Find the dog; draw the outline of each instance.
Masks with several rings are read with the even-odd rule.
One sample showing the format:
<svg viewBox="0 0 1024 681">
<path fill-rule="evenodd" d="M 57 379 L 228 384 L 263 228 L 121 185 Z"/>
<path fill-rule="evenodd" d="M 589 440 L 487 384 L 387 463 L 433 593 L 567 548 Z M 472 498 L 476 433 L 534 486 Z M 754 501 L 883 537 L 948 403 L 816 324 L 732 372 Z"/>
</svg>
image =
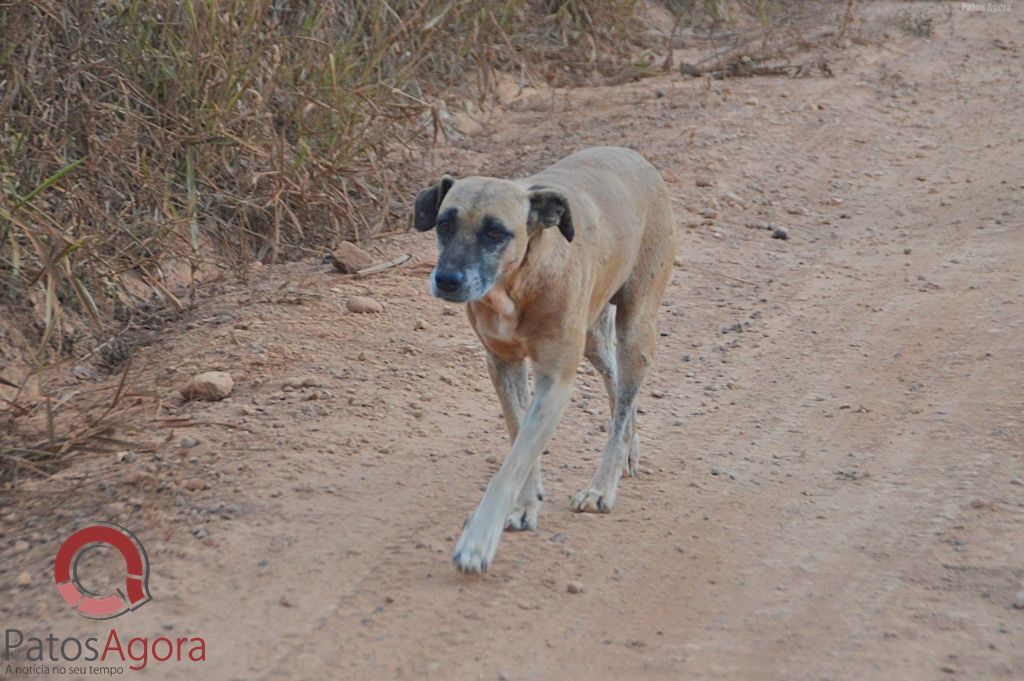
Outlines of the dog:
<svg viewBox="0 0 1024 681">
<path fill-rule="evenodd" d="M 456 179 L 446 174 L 439 183 L 417 193 L 412 226 L 420 232 L 435 229 L 440 255 L 429 279 L 432 295 L 466 305 L 468 320 L 485 348 L 487 365 L 513 443 L 509 454 L 488 485 L 482 500 L 465 525 L 453 553 L 453 563 L 463 573 L 483 573 L 492 564 L 503 530 L 536 530 L 543 493 L 539 460 L 568 404 L 578 366 L 585 355 L 604 380 L 611 411 L 611 422 L 601 462 L 590 484 L 572 499 L 571 507 L 578 512 L 610 512 L 622 474 L 636 475 L 639 457 L 636 411 L 637 395 L 655 354 L 657 313 L 671 272 L 675 251 L 675 227 L 668 189 L 658 170 L 634 151 L 614 146 L 582 150 L 527 178 L 511 180 L 477 176 Z M 527 360 L 533 365 L 535 393 L 530 397 Z"/>
</svg>

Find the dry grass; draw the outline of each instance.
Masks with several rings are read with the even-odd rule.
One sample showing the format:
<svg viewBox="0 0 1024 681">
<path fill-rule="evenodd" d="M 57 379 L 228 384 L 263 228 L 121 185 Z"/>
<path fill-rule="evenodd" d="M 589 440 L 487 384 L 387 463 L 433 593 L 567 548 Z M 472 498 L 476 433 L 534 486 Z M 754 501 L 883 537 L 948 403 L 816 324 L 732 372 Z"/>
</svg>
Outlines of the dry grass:
<svg viewBox="0 0 1024 681">
<path fill-rule="evenodd" d="M 495 71 L 561 55 L 561 66 L 593 62 L 596 44 L 611 44 L 632 18 L 636 0 L 562 2 L 417 0 L 352 0 L 348 2 L 252 0 L 20 0 L 0 3 L 0 282 L 7 299 L 34 305 L 43 347 L 60 348 L 73 340 L 59 321 L 66 308 L 104 329 L 152 306 L 179 309 L 188 304 L 176 284 L 193 278 L 204 261 L 274 261 L 312 247 L 372 234 L 403 210 L 407 193 L 396 190 L 401 162 L 413 156 L 424 138 L 438 134 L 437 104 L 449 87 L 476 98 L 487 95 Z"/>
</svg>

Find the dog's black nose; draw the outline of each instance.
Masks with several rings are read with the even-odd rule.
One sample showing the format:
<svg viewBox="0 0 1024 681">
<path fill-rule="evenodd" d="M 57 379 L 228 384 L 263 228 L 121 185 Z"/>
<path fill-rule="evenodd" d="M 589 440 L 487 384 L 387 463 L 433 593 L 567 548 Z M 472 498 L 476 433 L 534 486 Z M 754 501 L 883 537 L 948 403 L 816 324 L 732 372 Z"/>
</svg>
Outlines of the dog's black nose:
<svg viewBox="0 0 1024 681">
<path fill-rule="evenodd" d="M 434 280 L 436 285 L 439 290 L 448 293 L 452 293 L 461 288 L 465 280 L 464 274 L 460 271 L 437 271 L 434 275 Z"/>
</svg>

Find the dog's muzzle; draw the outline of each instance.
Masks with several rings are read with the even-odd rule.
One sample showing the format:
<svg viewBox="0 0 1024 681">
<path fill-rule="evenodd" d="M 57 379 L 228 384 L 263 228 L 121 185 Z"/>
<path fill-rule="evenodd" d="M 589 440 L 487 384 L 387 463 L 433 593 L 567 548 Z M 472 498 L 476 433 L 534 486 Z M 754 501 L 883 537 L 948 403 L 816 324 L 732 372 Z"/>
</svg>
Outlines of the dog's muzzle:
<svg viewBox="0 0 1024 681">
<path fill-rule="evenodd" d="M 436 297 L 453 302 L 466 302 L 469 298 L 469 288 L 467 284 L 467 278 L 464 272 L 460 270 L 439 270 L 435 269 L 431 281 L 432 294 Z"/>
</svg>

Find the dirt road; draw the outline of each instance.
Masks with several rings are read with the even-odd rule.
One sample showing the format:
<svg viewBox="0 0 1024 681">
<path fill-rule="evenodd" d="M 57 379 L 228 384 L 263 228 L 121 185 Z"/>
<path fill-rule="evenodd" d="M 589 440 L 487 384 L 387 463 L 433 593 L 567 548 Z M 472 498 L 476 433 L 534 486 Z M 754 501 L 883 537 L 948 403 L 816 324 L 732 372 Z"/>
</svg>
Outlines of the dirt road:
<svg viewBox="0 0 1024 681">
<path fill-rule="evenodd" d="M 210 649 L 204 668 L 153 664 L 150 678 L 252 679 L 1024 679 L 1024 611 L 1012 605 L 1024 582 L 1024 156 L 1024 16 L 1016 6 L 1010 14 L 958 12 L 928 40 L 899 36 L 881 44 L 854 45 L 834 58 L 835 78 L 759 78 L 710 83 L 671 75 L 617 87 L 558 92 L 552 109 L 499 111 L 478 135 L 436 152 L 435 171 L 505 175 L 530 170 L 584 146 L 613 143 L 637 148 L 665 172 L 674 195 L 681 250 L 661 316 L 659 354 L 641 400 L 642 473 L 623 482 L 611 515 L 573 514 L 567 502 L 590 478 L 604 444 L 605 397 L 591 368 L 581 368 L 575 398 L 543 462 L 547 495 L 537 533 L 506 533 L 495 564 L 482 579 L 456 575 L 449 556 L 457 533 L 507 449 L 503 423 L 474 337 L 460 311 L 428 297 L 425 268 L 352 282 L 311 261 L 259 271 L 252 286 L 227 286 L 196 318 L 142 353 L 154 383 L 171 387 L 198 369 L 224 368 L 236 376 L 236 394 L 228 402 L 172 408 L 209 425 L 176 431 L 159 456 L 108 466 L 112 475 L 135 476 L 134 487 L 108 485 L 97 492 L 111 518 L 139 529 L 151 553 L 155 601 L 118 625 L 138 633 L 203 635 Z M 5 618 L 27 627 L 82 632 L 107 627 L 64 612 L 44 585 L 19 590 Z M 431 236 L 402 235 L 381 242 L 382 253 L 432 261 Z M 57 543 L 45 539 L 4 567 L 3 584 L 44 560 Z M 385 305 L 382 314 L 347 314 L 343 301 L 352 294 L 369 294 Z M 320 387 L 281 388 L 283 380 L 308 376 Z M 764 223 L 787 230 L 789 239 L 774 239 Z M 582 582 L 583 594 L 569 594 L 568 581 Z M 201 443 L 181 450 L 183 434 Z"/>
</svg>

